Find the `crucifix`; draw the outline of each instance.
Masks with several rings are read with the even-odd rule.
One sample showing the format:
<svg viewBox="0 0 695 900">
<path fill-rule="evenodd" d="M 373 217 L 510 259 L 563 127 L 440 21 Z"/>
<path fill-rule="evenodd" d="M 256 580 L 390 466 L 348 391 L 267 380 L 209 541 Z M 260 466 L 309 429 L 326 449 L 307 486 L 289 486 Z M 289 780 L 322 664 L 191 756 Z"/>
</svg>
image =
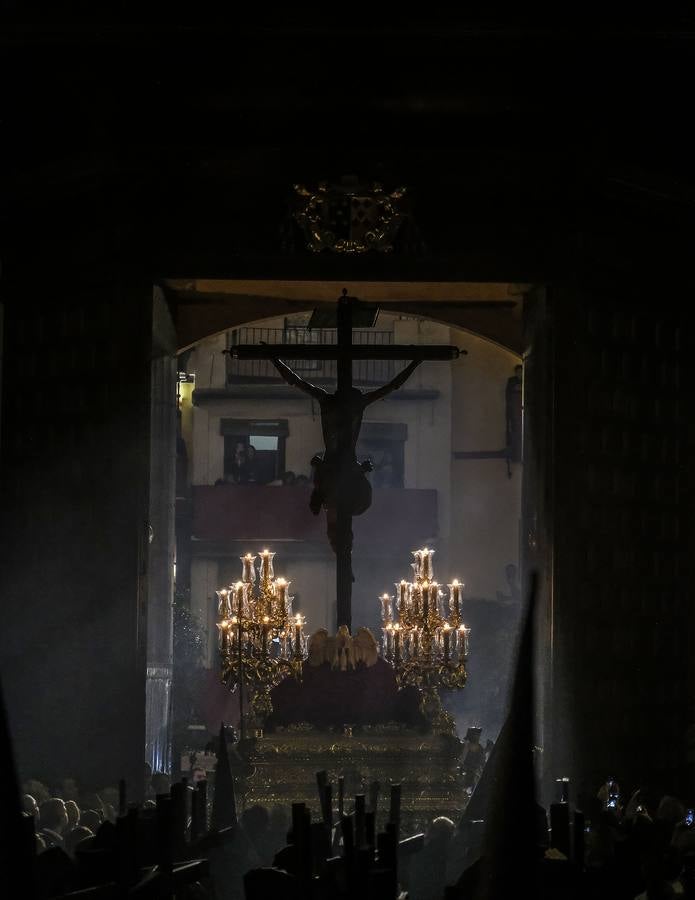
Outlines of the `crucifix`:
<svg viewBox="0 0 695 900">
<path fill-rule="evenodd" d="M 356 447 L 364 412 L 367 406 L 384 397 L 404 384 L 418 365 L 425 360 L 453 360 L 463 352 L 452 346 L 418 345 L 360 345 L 351 343 L 355 312 L 375 309 L 348 296 L 345 288 L 337 307 L 337 345 L 268 344 L 252 345 L 235 345 L 228 352 L 238 359 L 266 359 L 272 362 L 286 382 L 311 396 L 320 406 L 325 452 L 311 461 L 314 468 L 314 489 L 309 503 L 313 513 L 318 514 L 322 508 L 326 511 L 328 537 L 336 558 L 337 625 L 351 629 L 352 565 L 352 517 L 364 513 L 371 504 L 371 486 L 365 474 L 372 469 L 369 461 L 358 462 L 356 455 Z M 354 387 L 352 377 L 352 361 L 360 359 L 387 360 L 411 360 L 410 364 L 389 383 L 375 390 L 364 393 Z M 301 378 L 283 361 L 292 359 L 337 359 L 337 390 L 332 394 Z"/>
</svg>

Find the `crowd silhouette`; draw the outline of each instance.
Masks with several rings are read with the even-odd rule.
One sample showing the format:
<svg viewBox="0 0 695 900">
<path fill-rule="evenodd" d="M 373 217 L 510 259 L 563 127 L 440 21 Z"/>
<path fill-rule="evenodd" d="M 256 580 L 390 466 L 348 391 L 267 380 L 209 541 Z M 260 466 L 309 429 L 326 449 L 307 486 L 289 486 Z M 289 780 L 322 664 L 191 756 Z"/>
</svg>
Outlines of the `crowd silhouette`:
<svg viewBox="0 0 695 900">
<path fill-rule="evenodd" d="M 222 731 L 217 770 L 210 786 L 204 779 L 193 785 L 184 780 L 169 786 L 167 775 L 146 773 L 145 801 L 129 804 L 125 784 L 93 793 L 79 792 L 74 782 L 63 782 L 57 790 L 66 796 L 53 796 L 39 780 L 22 784 L 21 809 L 5 838 L 5 850 L 15 849 L 6 863 L 20 887 L 13 897 L 120 897 L 141 896 L 237 900 L 273 897 L 277 891 L 290 898 L 408 897 L 414 900 L 452 900 L 512 896 L 508 884 L 500 887 L 490 875 L 488 857 L 498 850 L 484 820 L 475 818 L 480 802 L 475 793 L 457 821 L 442 815 L 433 819 L 421 834 L 401 834 L 400 786 L 371 784 L 365 794 L 345 798 L 341 782 L 331 785 L 325 772 L 317 773 L 318 818 L 302 802 L 270 810 L 256 804 L 238 812 L 226 742 Z M 624 794 L 614 778 L 599 786 L 583 812 L 570 804 L 566 784 L 547 810 L 534 802 L 527 819 L 510 822 L 508 840 L 517 848 L 495 863 L 497 874 L 507 872 L 517 884 L 531 886 L 533 897 L 644 900 L 671 897 L 695 897 L 695 812 L 677 798 L 645 784 Z M 494 788 L 495 776 L 487 763 L 478 784 L 482 795 Z M 518 850 L 529 854 L 521 861 Z"/>
<path fill-rule="evenodd" d="M 51 790 L 36 779 L 18 785 L 7 718 L 0 708 L 0 744 L 5 772 L 0 849 L 11 896 L 41 900 L 54 897 L 107 898 L 136 897 L 231 900 L 281 897 L 348 900 L 499 900 L 527 894 L 540 900 L 661 900 L 673 897 L 695 898 L 695 813 L 677 797 L 648 782 L 625 790 L 611 774 L 578 809 L 570 800 L 570 784 L 560 779 L 557 798 L 545 809 L 535 795 L 532 744 L 532 593 L 520 641 L 509 715 L 495 745 L 482 748 L 478 729 L 469 729 L 461 765 L 474 771 L 469 798 L 456 819 L 438 815 L 417 834 L 403 834 L 400 785 L 372 783 L 354 797 L 346 796 L 342 776 L 333 783 L 325 771 L 316 772 L 316 803 L 313 813 L 302 801 L 269 810 L 257 804 L 238 810 L 225 726 L 221 726 L 213 779 L 170 783 L 167 775 L 146 770 L 139 803 L 130 802 L 126 782 L 94 792 L 85 791 L 71 778 Z"/>
</svg>

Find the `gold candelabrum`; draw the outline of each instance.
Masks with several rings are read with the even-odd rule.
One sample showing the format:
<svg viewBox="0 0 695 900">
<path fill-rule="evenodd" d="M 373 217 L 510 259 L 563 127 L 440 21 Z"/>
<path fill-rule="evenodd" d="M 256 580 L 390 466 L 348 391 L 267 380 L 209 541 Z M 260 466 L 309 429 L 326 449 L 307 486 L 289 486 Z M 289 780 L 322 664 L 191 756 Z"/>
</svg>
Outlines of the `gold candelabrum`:
<svg viewBox="0 0 695 900">
<path fill-rule="evenodd" d="M 288 676 L 301 678 L 302 664 L 307 655 L 307 643 L 304 631 L 305 621 L 301 614 L 293 612 L 293 598 L 289 593 L 290 581 L 275 577 L 273 564 L 275 553 L 264 549 L 256 556 L 249 553 L 240 558 L 242 565 L 242 578 L 234 584 L 217 591 L 219 643 L 222 667 L 222 681 L 232 690 L 239 689 L 240 703 L 240 733 L 244 737 L 243 692 L 248 690 L 253 727 L 261 728 L 265 719 L 273 710 L 269 691 Z"/>
<path fill-rule="evenodd" d="M 413 551 L 415 561 L 411 564 L 415 579 L 411 582 L 403 580 L 395 584 L 396 595 L 383 594 L 380 598 L 383 626 L 382 656 L 393 666 L 399 687 L 414 686 L 420 691 L 422 711 L 437 731 L 453 732 L 453 719 L 443 710 L 439 691 L 464 688 L 467 678 L 466 665 L 470 629 L 464 625 L 461 617 L 463 586 L 457 579 L 449 583 L 447 595 L 434 578 L 432 548 Z"/>
</svg>

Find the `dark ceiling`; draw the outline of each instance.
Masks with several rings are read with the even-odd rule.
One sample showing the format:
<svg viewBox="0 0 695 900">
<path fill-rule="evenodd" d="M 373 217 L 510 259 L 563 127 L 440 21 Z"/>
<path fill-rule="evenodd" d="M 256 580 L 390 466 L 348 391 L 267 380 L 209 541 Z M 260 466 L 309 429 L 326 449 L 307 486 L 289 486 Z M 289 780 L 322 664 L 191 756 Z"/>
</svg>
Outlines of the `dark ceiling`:
<svg viewBox="0 0 695 900">
<path fill-rule="evenodd" d="M 624 274 L 638 260 L 651 261 L 654 269 L 677 265 L 691 245 L 695 191 L 690 120 L 695 20 L 684 16 L 651 20 L 577 22 L 570 28 L 549 20 L 447 18 L 388 22 L 385 17 L 330 27 L 286 14 L 269 22 L 187 24 L 53 21 L 45 17 L 22 23 L 10 4 L 2 36 L 4 93 L 2 107 L 6 172 L 2 243 L 6 262 L 22 266 L 38 251 L 55 262 L 113 256 L 165 276 L 306 274 L 307 261 L 283 258 L 280 243 L 290 185 L 353 173 L 407 186 L 426 250 L 422 261 L 400 260 L 401 277 L 415 277 L 419 263 L 445 277 L 541 279 L 592 255 Z M 339 262 L 311 257 L 318 278 L 341 271 Z M 508 259 L 508 272 L 494 271 L 501 255 Z"/>
</svg>

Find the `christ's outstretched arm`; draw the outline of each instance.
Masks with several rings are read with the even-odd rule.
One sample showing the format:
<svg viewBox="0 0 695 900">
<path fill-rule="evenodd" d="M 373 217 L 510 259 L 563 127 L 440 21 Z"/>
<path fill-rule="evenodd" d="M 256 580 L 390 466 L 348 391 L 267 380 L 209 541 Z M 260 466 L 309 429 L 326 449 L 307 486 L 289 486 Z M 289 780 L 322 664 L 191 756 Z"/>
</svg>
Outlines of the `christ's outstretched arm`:
<svg viewBox="0 0 695 900">
<path fill-rule="evenodd" d="M 328 396 L 327 392 L 321 388 L 303 379 L 295 373 L 292 369 L 279 359 L 273 358 L 271 361 L 282 377 L 289 385 L 298 388 L 318 401 L 322 400 L 324 397 Z"/>
<path fill-rule="evenodd" d="M 364 393 L 363 396 L 365 405 L 368 405 L 386 396 L 403 385 L 422 361 L 417 359 L 414 360 L 387 384 L 373 391 Z"/>
</svg>

